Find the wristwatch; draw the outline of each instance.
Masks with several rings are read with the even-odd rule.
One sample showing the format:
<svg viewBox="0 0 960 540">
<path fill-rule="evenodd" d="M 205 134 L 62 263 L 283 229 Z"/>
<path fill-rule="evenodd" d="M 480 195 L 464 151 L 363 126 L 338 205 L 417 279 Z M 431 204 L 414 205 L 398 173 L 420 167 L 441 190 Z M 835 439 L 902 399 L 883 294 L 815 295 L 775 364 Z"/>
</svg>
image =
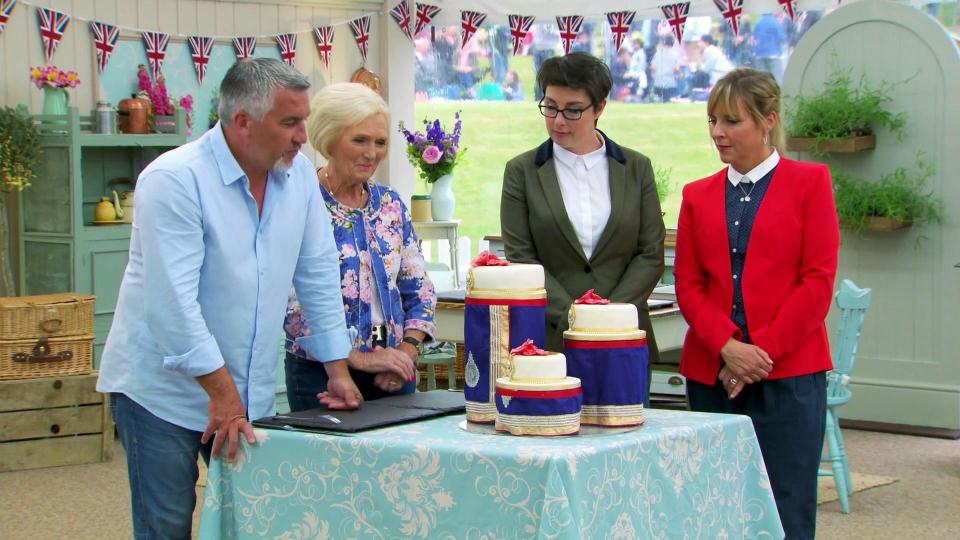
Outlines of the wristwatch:
<svg viewBox="0 0 960 540">
<path fill-rule="evenodd" d="M 418 339 L 411 336 L 404 336 L 401 341 L 412 345 L 415 347 L 419 348 L 422 342 Z"/>
</svg>

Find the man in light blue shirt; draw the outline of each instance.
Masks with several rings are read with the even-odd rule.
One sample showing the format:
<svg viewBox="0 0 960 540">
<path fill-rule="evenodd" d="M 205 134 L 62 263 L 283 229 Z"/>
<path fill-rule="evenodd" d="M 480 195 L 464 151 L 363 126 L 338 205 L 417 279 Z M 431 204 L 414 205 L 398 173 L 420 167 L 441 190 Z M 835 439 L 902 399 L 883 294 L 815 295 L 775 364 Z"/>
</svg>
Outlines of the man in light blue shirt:
<svg viewBox="0 0 960 540">
<path fill-rule="evenodd" d="M 331 380 L 323 402 L 334 408 L 357 408 L 362 400 L 344 362 L 351 349 L 340 293 L 338 254 L 313 166 L 299 151 L 307 140 L 305 121 L 309 113 L 308 80 L 293 68 L 271 58 L 239 61 L 227 72 L 221 87 L 220 122 L 200 138 L 157 158 L 139 176 L 128 264 L 121 285 L 116 313 L 104 350 L 97 390 L 110 393 L 114 418 L 127 455 L 136 538 L 190 538 L 198 453 L 217 456 L 226 442 L 228 462 L 234 458 L 240 433 L 252 444 L 256 438 L 247 420 L 273 414 L 282 325 L 291 281 L 314 333 L 297 341 L 312 357 L 324 363 Z"/>
</svg>

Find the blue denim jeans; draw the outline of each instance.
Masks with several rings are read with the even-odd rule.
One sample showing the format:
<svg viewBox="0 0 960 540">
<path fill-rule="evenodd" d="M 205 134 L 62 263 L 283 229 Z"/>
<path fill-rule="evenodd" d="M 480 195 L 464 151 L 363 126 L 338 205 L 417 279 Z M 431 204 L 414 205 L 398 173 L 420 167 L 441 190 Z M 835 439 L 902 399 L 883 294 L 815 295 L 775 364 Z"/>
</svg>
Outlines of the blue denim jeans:
<svg viewBox="0 0 960 540">
<path fill-rule="evenodd" d="M 192 514 L 196 503 L 195 487 L 199 474 L 197 459 L 200 453 L 208 464 L 213 440 L 204 445 L 199 442 L 203 433 L 182 428 L 158 418 L 124 394 L 112 393 L 111 398 L 111 412 L 127 457 L 134 535 L 137 540 L 172 539 L 191 539 Z"/>
</svg>

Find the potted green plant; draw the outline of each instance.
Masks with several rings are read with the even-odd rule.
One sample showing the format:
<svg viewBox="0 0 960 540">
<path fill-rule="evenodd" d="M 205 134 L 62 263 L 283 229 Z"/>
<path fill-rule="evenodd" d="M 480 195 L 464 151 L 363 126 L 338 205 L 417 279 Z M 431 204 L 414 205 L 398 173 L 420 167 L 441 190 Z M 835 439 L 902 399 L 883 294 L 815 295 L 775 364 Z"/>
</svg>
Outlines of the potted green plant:
<svg viewBox="0 0 960 540">
<path fill-rule="evenodd" d="M 944 201 L 927 187 L 927 181 L 935 172 L 933 166 L 925 163 L 918 157 L 915 170 L 909 170 L 904 167 L 899 167 L 875 181 L 869 181 L 848 173 L 833 172 L 834 192 L 838 216 L 842 227 L 859 231 L 867 230 L 887 232 L 917 224 L 929 222 L 942 223 L 943 217 Z"/>
<path fill-rule="evenodd" d="M 875 130 L 883 125 L 900 137 L 905 121 L 903 113 L 893 114 L 884 107 L 892 100 L 890 93 L 895 84 L 885 83 L 873 88 L 863 76 L 855 86 L 849 70 L 836 69 L 829 77 L 820 93 L 810 96 L 795 96 L 787 103 L 786 111 L 787 151 L 808 151 L 816 153 L 839 152 L 853 152 L 875 148 Z"/>
<path fill-rule="evenodd" d="M 42 158 L 42 148 L 40 144 L 40 133 L 32 118 L 24 108 L 16 109 L 4 106 L 0 111 L 0 288 L 0 296 L 10 296 L 15 295 L 9 252 L 9 226 L 5 201 L 6 193 L 24 190 L 36 176 Z"/>
</svg>

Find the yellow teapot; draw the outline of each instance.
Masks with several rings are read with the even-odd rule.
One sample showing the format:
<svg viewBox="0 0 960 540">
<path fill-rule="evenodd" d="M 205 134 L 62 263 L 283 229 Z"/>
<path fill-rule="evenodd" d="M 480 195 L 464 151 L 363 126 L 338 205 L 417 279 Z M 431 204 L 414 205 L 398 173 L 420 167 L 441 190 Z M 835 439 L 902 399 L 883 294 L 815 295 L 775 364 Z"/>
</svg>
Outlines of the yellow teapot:
<svg viewBox="0 0 960 540">
<path fill-rule="evenodd" d="M 120 177 L 122 178 L 116 178 L 110 181 L 109 186 L 113 193 L 115 199 L 119 198 L 116 211 L 117 215 L 116 219 L 120 220 L 126 223 L 132 223 L 134 216 L 134 182 L 129 178 Z M 124 191 L 119 191 L 115 188 L 120 185 L 128 185 L 131 189 Z"/>
<path fill-rule="evenodd" d="M 102 197 L 100 202 L 95 206 L 94 213 L 94 222 L 104 222 L 115 221 L 124 216 L 124 211 L 120 204 L 118 194 L 114 191 L 114 200 L 112 203 L 108 197 Z"/>
</svg>

